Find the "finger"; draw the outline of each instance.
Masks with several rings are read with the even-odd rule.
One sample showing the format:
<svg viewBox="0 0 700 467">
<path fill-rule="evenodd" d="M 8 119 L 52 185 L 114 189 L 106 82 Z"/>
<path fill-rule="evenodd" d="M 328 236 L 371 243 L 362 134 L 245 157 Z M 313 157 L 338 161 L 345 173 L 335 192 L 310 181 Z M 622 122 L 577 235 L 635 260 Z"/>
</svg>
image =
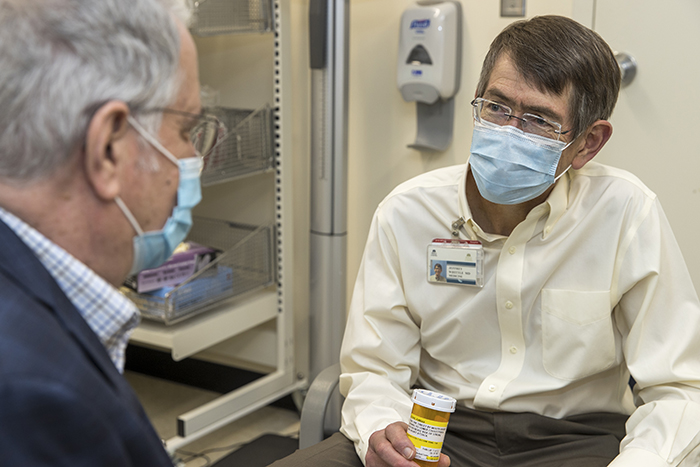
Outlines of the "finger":
<svg viewBox="0 0 700 467">
<path fill-rule="evenodd" d="M 371 449 L 369 449 L 365 457 L 365 467 L 392 467 L 385 462 Z"/>
<path fill-rule="evenodd" d="M 438 467 L 449 467 L 451 463 L 451 459 L 445 454 L 441 453 L 440 456 L 437 466 Z"/>
<path fill-rule="evenodd" d="M 392 445 L 395 451 L 402 454 L 405 459 L 412 460 L 415 456 L 415 447 L 408 437 L 407 432 L 408 427 L 406 423 L 400 422 L 396 422 L 387 426 L 385 433 L 386 437 Z"/>
<path fill-rule="evenodd" d="M 386 430 L 379 430 L 371 435 L 365 461 L 367 467 L 382 467 L 386 466 L 395 467 L 416 467 L 414 463 L 407 459 L 396 450 L 386 436 Z"/>
</svg>

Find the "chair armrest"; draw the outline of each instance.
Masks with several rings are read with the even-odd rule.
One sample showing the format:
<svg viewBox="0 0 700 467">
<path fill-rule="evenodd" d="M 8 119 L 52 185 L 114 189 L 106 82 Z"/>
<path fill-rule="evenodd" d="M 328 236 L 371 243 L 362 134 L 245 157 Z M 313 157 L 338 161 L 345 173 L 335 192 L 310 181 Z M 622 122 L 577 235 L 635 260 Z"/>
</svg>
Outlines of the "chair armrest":
<svg viewBox="0 0 700 467">
<path fill-rule="evenodd" d="M 339 362 L 320 372 L 314 380 L 307 393 L 302 409 L 300 425 L 299 446 L 302 449 L 313 445 L 321 441 L 325 438 L 325 427 L 326 411 L 330 401 L 339 383 L 340 369 Z"/>
</svg>

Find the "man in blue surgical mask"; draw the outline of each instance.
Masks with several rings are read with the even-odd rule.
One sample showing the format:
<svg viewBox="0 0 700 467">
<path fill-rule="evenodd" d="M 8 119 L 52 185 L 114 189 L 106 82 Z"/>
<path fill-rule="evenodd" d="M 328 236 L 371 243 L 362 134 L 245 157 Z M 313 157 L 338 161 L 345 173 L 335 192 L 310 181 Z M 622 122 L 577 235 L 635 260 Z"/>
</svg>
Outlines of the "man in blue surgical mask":
<svg viewBox="0 0 700 467">
<path fill-rule="evenodd" d="M 426 388 L 458 399 L 436 467 L 579 467 L 700 466 L 700 305 L 676 241 L 655 194 L 631 174 L 591 161 L 613 134 L 609 119 L 619 93 L 620 71 L 610 48 L 596 33 L 565 17 L 545 16 L 511 24 L 491 43 L 472 104 L 474 127 L 468 164 L 435 170 L 404 183 L 387 196 L 376 210 L 354 292 L 341 354 L 340 391 L 345 396 L 341 433 L 274 466 L 377 466 L 414 467 L 431 449 L 414 446 L 407 436 L 412 387 Z M 431 264 L 444 263 L 444 282 L 431 281 Z M 636 381 L 633 397 L 629 376 Z"/>
<path fill-rule="evenodd" d="M 192 209 L 200 199 L 201 158 L 212 146 L 221 130 L 214 119 L 202 117 L 195 45 L 185 26 L 187 11 L 174 0 L 0 0 L 0 265 L 0 456 L 3 464 L 20 466 L 67 465 L 167 467 L 173 464 L 123 375 L 125 346 L 140 317 L 134 305 L 116 290 L 129 273 L 162 264 L 188 233 Z"/>
</svg>

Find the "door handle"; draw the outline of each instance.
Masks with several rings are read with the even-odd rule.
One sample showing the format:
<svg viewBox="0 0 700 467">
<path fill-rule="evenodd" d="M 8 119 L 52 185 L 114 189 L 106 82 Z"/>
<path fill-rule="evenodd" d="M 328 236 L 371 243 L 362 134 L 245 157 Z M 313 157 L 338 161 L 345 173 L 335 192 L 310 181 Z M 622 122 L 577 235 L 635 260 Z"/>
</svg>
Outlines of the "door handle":
<svg viewBox="0 0 700 467">
<path fill-rule="evenodd" d="M 615 52 L 615 58 L 620 68 L 622 77 L 621 83 L 621 87 L 623 88 L 629 85 L 634 79 L 636 75 L 637 69 L 637 63 L 635 59 L 630 55 L 626 53 L 622 52 Z"/>
</svg>

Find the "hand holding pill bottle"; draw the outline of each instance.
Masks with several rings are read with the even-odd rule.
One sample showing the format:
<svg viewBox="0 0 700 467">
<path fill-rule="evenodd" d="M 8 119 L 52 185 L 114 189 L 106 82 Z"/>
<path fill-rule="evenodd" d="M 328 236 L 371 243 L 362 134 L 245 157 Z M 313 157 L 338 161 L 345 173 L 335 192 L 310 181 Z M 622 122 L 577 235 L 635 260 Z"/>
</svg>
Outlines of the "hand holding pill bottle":
<svg viewBox="0 0 700 467">
<path fill-rule="evenodd" d="M 455 411 L 456 402 L 454 398 L 424 389 L 415 389 L 412 396 L 413 406 L 409 421 L 407 434 L 416 449 L 414 462 L 423 467 L 435 467 L 439 460 L 444 438 L 451 413 Z"/>
</svg>

